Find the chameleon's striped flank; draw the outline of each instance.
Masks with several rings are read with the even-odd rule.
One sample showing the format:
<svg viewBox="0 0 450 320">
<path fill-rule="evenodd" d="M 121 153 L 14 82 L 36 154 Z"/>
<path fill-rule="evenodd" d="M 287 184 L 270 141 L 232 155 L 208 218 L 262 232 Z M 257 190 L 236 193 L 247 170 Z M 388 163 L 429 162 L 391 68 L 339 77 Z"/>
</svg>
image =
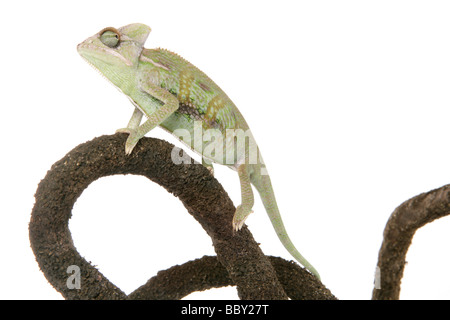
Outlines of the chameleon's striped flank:
<svg viewBox="0 0 450 320">
<path fill-rule="evenodd" d="M 179 86 L 178 99 L 180 103 L 187 105 L 191 105 L 190 96 L 190 92 L 194 78 L 193 74 L 188 70 L 184 69 L 186 70 L 181 71 L 179 75 Z M 195 108 L 193 105 L 191 107 Z"/>
</svg>

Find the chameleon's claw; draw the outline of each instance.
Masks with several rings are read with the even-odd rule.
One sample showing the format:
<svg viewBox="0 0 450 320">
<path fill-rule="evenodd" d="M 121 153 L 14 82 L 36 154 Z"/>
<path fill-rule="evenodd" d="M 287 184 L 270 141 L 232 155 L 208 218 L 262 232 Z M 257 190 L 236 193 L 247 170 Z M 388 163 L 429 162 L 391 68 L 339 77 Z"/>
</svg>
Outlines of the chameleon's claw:
<svg viewBox="0 0 450 320">
<path fill-rule="evenodd" d="M 136 130 L 135 129 L 127 128 L 123 128 L 116 130 L 116 133 L 128 133 L 129 135 L 126 142 L 125 147 L 125 152 L 127 155 L 131 154 L 132 151 L 136 145 L 138 143 L 139 139 L 136 134 Z"/>
<path fill-rule="evenodd" d="M 236 210 L 235 214 L 234 214 L 232 223 L 234 232 L 235 231 L 239 231 L 242 227 L 243 226 L 245 221 L 250 214 L 253 213 L 253 210 L 246 210 L 240 205 L 239 205 Z"/>
<path fill-rule="evenodd" d="M 130 134 L 126 142 L 125 147 L 125 152 L 127 155 L 131 154 L 132 151 L 138 142 L 140 140 L 134 134 Z"/>
</svg>

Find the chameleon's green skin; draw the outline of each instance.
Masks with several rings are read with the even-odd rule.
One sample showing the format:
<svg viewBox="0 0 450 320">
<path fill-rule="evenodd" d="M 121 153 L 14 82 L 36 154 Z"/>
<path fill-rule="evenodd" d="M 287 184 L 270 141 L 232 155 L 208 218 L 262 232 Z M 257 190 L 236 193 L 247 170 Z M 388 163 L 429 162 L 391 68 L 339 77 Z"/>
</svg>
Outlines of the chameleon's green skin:
<svg viewBox="0 0 450 320">
<path fill-rule="evenodd" d="M 254 199 L 251 184 L 257 189 L 278 237 L 292 256 L 319 278 L 317 271 L 296 249 L 287 234 L 280 215 L 270 180 L 261 157 L 252 162 L 249 150 L 259 150 L 246 122 L 237 108 L 224 92 L 206 75 L 193 65 L 176 54 L 163 49 L 145 49 L 144 44 L 151 30 L 148 26 L 141 24 L 131 24 L 118 29 L 106 28 L 78 45 L 77 49 L 81 56 L 99 71 L 131 100 L 135 108 L 127 127 L 117 131 L 130 133 L 124 149 L 127 154 L 131 153 L 140 138 L 155 127 L 159 126 L 173 133 L 180 129 L 186 130 L 195 138 L 196 124 L 200 123 L 203 130 L 216 129 L 224 138 L 222 157 L 204 153 L 210 141 L 192 140 L 189 146 L 204 157 L 204 164 L 212 171 L 212 162 L 223 164 L 237 171 L 240 179 L 242 202 L 237 208 L 233 220 L 233 230 L 239 230 L 250 213 L 254 203 Z M 227 129 L 247 131 L 249 139 L 248 145 L 235 143 L 233 136 L 227 136 Z M 143 114 L 148 119 L 141 125 Z"/>
</svg>

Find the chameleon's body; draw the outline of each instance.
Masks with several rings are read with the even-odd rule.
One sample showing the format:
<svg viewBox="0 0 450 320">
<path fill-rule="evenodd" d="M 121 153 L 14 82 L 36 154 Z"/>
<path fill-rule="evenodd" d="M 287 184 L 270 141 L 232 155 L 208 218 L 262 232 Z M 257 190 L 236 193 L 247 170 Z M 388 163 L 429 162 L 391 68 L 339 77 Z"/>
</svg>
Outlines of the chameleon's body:
<svg viewBox="0 0 450 320">
<path fill-rule="evenodd" d="M 182 128 L 195 138 L 188 145 L 194 150 L 203 156 L 205 166 L 212 170 L 211 161 L 228 166 L 238 172 L 241 186 L 242 203 L 238 206 L 233 219 L 233 229 L 239 230 L 250 213 L 254 202 L 251 184 L 257 189 L 276 232 L 284 246 L 301 264 L 318 277 L 318 273 L 301 255 L 289 239 L 280 216 L 269 177 L 260 156 L 254 162 L 250 150 L 258 150 L 254 139 L 250 132 L 247 124 L 240 112 L 224 92 L 205 74 L 187 61 L 172 52 L 162 49 L 145 49 L 144 44 L 150 32 L 150 28 L 142 24 L 132 24 L 118 29 L 106 28 L 78 45 L 78 52 L 128 97 L 134 105 L 135 109 L 127 127 L 118 131 L 130 133 L 124 149 L 127 154 L 131 153 L 140 138 L 155 127 L 159 126 L 174 134 Z M 199 122 L 203 130 L 214 129 L 224 137 L 220 144 L 218 138 L 202 141 L 195 137 Z M 241 130 L 247 133 L 248 143 L 236 143 L 236 138 L 229 134 L 230 130 Z M 216 143 L 216 152 L 210 153 L 205 152 L 212 141 Z M 147 121 L 141 124 L 143 115 L 147 116 Z M 222 146 L 221 152 L 217 152 L 217 146 Z"/>
</svg>

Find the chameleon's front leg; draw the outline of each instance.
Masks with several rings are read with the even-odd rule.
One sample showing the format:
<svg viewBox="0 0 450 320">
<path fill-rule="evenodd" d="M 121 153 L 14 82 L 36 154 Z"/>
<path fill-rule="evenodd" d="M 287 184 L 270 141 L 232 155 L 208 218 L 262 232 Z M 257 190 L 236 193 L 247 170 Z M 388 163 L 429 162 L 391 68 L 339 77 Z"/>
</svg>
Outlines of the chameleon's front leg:
<svg viewBox="0 0 450 320">
<path fill-rule="evenodd" d="M 131 134 L 131 132 L 136 131 L 140 124 L 143 116 L 143 114 L 136 106 L 130 120 L 126 128 L 123 128 L 116 130 L 116 133 L 120 132 L 121 133 L 126 133 Z"/>
<path fill-rule="evenodd" d="M 142 116 L 142 112 L 136 108 L 130 121 L 128 127 L 120 132 L 128 132 L 129 136 L 126 142 L 125 149 L 126 154 L 130 154 L 140 139 L 148 132 L 154 128 L 170 116 L 174 112 L 179 108 L 179 101 L 171 94 L 166 90 L 160 87 L 155 86 L 149 82 L 140 83 L 140 87 L 145 93 L 149 95 L 148 106 L 145 104 L 140 105 L 140 107 L 146 115 L 148 119 L 143 124 L 139 126 Z M 151 97 L 153 97 L 164 103 L 157 110 L 152 113 L 148 110 L 152 110 L 151 103 L 152 105 Z"/>
<path fill-rule="evenodd" d="M 246 219 L 253 211 L 251 210 L 254 204 L 254 198 L 252 188 L 250 181 L 249 174 L 247 169 L 247 165 L 241 164 L 238 168 L 238 175 L 240 180 L 241 190 L 241 204 L 237 208 L 233 218 L 233 230 L 237 231 L 241 229 Z"/>
</svg>

